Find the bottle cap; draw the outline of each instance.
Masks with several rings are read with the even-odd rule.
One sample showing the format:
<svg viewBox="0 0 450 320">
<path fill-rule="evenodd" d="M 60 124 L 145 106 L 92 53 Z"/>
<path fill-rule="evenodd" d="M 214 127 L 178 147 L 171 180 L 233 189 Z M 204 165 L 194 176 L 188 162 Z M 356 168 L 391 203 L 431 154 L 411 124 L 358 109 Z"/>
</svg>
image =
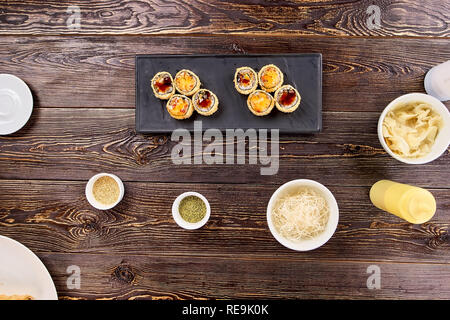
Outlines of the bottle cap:
<svg viewBox="0 0 450 320">
<path fill-rule="evenodd" d="M 415 224 L 421 224 L 426 222 L 430 220 L 434 215 L 436 211 L 436 203 L 435 199 L 431 193 L 427 190 L 419 188 L 416 188 L 408 192 L 407 200 L 408 202 L 407 206 L 408 208 L 409 217 L 408 221 Z"/>
</svg>

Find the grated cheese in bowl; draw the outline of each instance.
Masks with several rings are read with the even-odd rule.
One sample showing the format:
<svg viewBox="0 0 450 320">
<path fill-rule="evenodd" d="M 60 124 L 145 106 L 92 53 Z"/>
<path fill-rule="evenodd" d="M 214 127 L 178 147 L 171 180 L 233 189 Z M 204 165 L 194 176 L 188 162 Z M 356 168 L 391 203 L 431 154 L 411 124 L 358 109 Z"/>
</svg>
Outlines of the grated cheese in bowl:
<svg viewBox="0 0 450 320">
<path fill-rule="evenodd" d="M 316 181 L 305 179 L 299 179 L 285 183 L 276 190 L 270 199 L 267 208 L 267 222 L 271 233 L 278 242 L 287 248 L 298 251 L 307 251 L 315 249 L 326 243 L 333 235 L 337 227 L 339 216 L 339 209 L 335 198 L 328 188 Z"/>
<path fill-rule="evenodd" d="M 312 239 L 320 234 L 325 230 L 329 217 L 329 207 L 325 198 L 316 190 L 312 188 L 304 187 L 298 190 L 294 193 L 289 194 L 279 198 L 276 202 L 272 214 L 272 221 L 277 231 L 285 238 L 295 242 L 307 239 Z"/>
</svg>

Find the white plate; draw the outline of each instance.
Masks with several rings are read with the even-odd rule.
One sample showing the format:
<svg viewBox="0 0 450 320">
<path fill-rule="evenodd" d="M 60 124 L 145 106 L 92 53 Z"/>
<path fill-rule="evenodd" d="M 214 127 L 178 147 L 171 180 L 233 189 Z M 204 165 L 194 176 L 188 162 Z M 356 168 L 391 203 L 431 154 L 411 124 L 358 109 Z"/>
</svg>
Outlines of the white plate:
<svg viewBox="0 0 450 320">
<path fill-rule="evenodd" d="M 32 114 L 33 106 L 33 100 L 31 92 L 26 83 L 14 75 L 6 74 L 0 74 L 0 135 L 5 135 L 13 133 L 22 128 L 27 122 Z"/>
<path fill-rule="evenodd" d="M 58 300 L 56 289 L 49 272 L 39 258 L 31 251 L 23 245 L 16 241 L 0 235 L 0 294 L 9 295 L 30 295 L 39 300 Z"/>
</svg>

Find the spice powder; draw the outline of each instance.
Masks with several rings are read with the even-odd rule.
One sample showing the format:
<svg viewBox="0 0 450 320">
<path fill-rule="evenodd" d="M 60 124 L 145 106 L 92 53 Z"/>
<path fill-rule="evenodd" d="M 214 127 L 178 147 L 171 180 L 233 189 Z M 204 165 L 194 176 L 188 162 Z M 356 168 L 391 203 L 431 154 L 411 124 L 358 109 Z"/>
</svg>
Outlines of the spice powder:
<svg viewBox="0 0 450 320">
<path fill-rule="evenodd" d="M 93 195 L 96 200 L 100 203 L 104 205 L 111 205 L 115 203 L 119 197 L 120 192 L 118 183 L 115 180 L 115 179 L 109 176 L 103 176 L 96 180 L 93 186 Z"/>
<path fill-rule="evenodd" d="M 187 222 L 192 223 L 196 223 L 200 221 L 205 217 L 206 213 L 206 205 L 202 199 L 196 196 L 188 196 L 181 200 L 179 207 L 179 212 L 182 218 Z"/>
</svg>

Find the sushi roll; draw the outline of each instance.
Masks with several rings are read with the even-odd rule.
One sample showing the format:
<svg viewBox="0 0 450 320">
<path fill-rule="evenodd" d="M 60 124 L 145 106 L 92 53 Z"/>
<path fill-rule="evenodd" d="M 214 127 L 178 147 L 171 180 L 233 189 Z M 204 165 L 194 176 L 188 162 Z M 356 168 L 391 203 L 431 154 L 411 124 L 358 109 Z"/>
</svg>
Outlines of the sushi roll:
<svg viewBox="0 0 450 320">
<path fill-rule="evenodd" d="M 184 69 L 179 71 L 176 75 L 174 79 L 175 86 L 178 92 L 183 95 L 187 96 L 191 96 L 196 92 L 199 90 L 201 83 L 199 78 L 196 74 L 189 70 Z"/>
<path fill-rule="evenodd" d="M 274 106 L 274 100 L 271 94 L 265 91 L 261 90 L 256 90 L 248 96 L 247 105 L 249 109 L 254 115 L 259 116 L 263 116 L 269 114 L 272 110 Z"/>
<path fill-rule="evenodd" d="M 194 109 L 191 100 L 186 96 L 178 94 L 174 94 L 168 101 L 166 105 L 166 108 L 171 117 L 180 120 L 189 118 L 193 113 Z"/>
<path fill-rule="evenodd" d="M 173 83 L 173 79 L 170 73 L 164 71 L 158 73 L 152 78 L 151 82 L 151 86 L 156 97 L 160 99 L 166 100 L 170 98 L 175 92 L 174 84 Z"/>
<path fill-rule="evenodd" d="M 260 85 L 262 89 L 268 92 L 273 92 L 282 86 L 284 79 L 283 73 L 281 71 L 278 67 L 272 64 L 270 64 L 265 66 L 259 71 L 258 76 L 258 80 Z"/>
<path fill-rule="evenodd" d="M 212 115 L 214 113 L 218 110 L 219 101 L 217 97 L 214 93 L 209 90 L 205 89 L 201 89 L 195 93 L 192 99 L 192 102 L 195 110 L 200 114 L 206 116 Z"/>
<path fill-rule="evenodd" d="M 282 112 L 286 113 L 290 113 L 294 111 L 299 107 L 301 99 L 300 95 L 296 89 L 290 85 L 284 85 L 275 92 L 274 96 L 276 108 Z"/>
<path fill-rule="evenodd" d="M 248 67 L 241 67 L 237 69 L 236 70 L 234 77 L 234 81 L 235 87 L 236 89 L 239 93 L 248 95 L 256 90 L 258 85 L 258 78 L 257 74 L 252 68 Z"/>
</svg>

